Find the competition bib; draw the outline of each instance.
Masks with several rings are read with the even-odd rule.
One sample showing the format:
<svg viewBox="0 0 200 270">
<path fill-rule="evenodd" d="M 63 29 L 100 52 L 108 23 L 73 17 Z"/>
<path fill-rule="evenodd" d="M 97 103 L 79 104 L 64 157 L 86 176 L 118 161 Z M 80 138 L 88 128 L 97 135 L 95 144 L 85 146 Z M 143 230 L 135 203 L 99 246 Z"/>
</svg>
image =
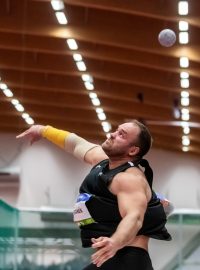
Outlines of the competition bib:
<svg viewBox="0 0 200 270">
<path fill-rule="evenodd" d="M 85 203 L 90 199 L 92 195 L 85 193 L 80 193 L 77 199 L 76 205 L 75 203 L 73 214 L 74 222 L 81 226 L 87 225 L 95 222 L 95 221 L 91 216 L 89 212 Z"/>
</svg>

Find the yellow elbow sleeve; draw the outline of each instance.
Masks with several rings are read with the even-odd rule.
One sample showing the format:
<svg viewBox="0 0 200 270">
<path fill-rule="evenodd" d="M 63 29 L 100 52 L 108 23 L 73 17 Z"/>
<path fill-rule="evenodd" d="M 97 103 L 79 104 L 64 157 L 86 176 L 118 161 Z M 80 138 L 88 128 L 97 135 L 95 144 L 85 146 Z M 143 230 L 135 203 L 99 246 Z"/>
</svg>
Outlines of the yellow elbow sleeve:
<svg viewBox="0 0 200 270">
<path fill-rule="evenodd" d="M 62 130 L 57 129 L 50 126 L 46 126 L 42 131 L 42 137 L 43 137 L 55 144 L 62 148 L 65 148 L 65 140 L 70 134 L 70 132 Z"/>
</svg>

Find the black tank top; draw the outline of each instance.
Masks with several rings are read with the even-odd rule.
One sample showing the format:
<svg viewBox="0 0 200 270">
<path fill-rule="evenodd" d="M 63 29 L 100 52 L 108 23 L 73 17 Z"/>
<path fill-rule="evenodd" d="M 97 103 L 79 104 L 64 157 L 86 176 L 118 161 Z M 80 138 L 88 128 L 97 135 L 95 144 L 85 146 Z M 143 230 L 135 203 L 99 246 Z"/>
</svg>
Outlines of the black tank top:
<svg viewBox="0 0 200 270">
<path fill-rule="evenodd" d="M 102 236 L 110 237 L 116 230 L 122 218 L 118 208 L 117 196 L 113 194 L 109 191 L 108 187 L 115 175 L 126 170 L 131 167 L 140 165 L 146 168 L 145 169 L 144 173 L 151 188 L 152 189 L 153 173 L 147 161 L 143 159 L 135 165 L 131 162 L 128 162 L 110 170 L 108 166 L 109 164 L 108 160 L 104 160 L 94 166 L 84 180 L 80 188 L 80 193 L 86 193 L 92 195 L 86 203 L 87 208 L 90 214 L 96 223 L 80 226 L 81 232 L 81 238 L 83 247 L 91 247 L 91 238 L 96 238 Z M 152 191 L 152 197 L 148 204 L 144 219 L 142 228 L 139 231 L 137 235 L 145 235 L 152 238 L 162 240 L 171 240 L 171 236 L 167 231 L 165 227 L 166 221 L 166 215 L 162 205 L 153 190 Z"/>
</svg>

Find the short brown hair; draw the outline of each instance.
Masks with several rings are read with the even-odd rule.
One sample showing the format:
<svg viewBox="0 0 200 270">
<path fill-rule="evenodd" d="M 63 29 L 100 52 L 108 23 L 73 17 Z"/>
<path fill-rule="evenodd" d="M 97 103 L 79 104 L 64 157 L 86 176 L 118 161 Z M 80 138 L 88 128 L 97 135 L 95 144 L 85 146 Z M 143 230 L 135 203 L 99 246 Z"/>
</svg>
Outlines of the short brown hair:
<svg viewBox="0 0 200 270">
<path fill-rule="evenodd" d="M 135 143 L 140 149 L 140 150 L 137 155 L 137 156 L 139 159 L 146 155 L 150 148 L 151 148 L 153 140 L 149 130 L 144 124 L 135 119 L 131 122 L 139 127 L 140 131 L 139 135 L 138 133 L 138 138 L 136 142 Z"/>
</svg>

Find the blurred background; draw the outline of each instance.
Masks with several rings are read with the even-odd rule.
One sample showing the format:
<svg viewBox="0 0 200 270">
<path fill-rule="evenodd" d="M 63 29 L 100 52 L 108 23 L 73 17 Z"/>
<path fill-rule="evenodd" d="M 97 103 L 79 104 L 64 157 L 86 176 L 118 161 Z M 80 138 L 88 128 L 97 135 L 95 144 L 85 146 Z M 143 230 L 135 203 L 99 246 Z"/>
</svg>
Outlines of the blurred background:
<svg viewBox="0 0 200 270">
<path fill-rule="evenodd" d="M 154 189 L 173 202 L 175 209 L 168 222 L 168 229 L 173 237 L 173 241 L 166 243 L 152 240 L 150 244 L 150 252 L 155 270 L 165 270 L 180 269 L 195 270 L 200 268 L 200 170 L 199 166 L 200 148 L 200 96 L 199 92 L 200 70 L 200 19 L 200 2 L 196 0 L 185 1 L 169 0 L 142 0 L 138 1 L 122 0 L 53 0 L 0 0 L 0 7 L 0 200 L 0 269 L 54 269 L 81 270 L 90 260 L 90 250 L 81 249 L 78 229 L 72 222 L 72 210 L 80 184 L 90 168 L 44 140 L 30 147 L 27 141 L 16 140 L 15 136 L 35 123 L 53 126 L 76 133 L 95 143 L 102 143 L 108 134 L 122 122 L 137 119 L 145 123 L 149 128 L 154 139 L 153 146 L 147 158 L 154 170 Z M 167 27 L 176 33 L 176 43 L 170 47 L 163 47 L 158 40 L 159 33 Z"/>
</svg>

